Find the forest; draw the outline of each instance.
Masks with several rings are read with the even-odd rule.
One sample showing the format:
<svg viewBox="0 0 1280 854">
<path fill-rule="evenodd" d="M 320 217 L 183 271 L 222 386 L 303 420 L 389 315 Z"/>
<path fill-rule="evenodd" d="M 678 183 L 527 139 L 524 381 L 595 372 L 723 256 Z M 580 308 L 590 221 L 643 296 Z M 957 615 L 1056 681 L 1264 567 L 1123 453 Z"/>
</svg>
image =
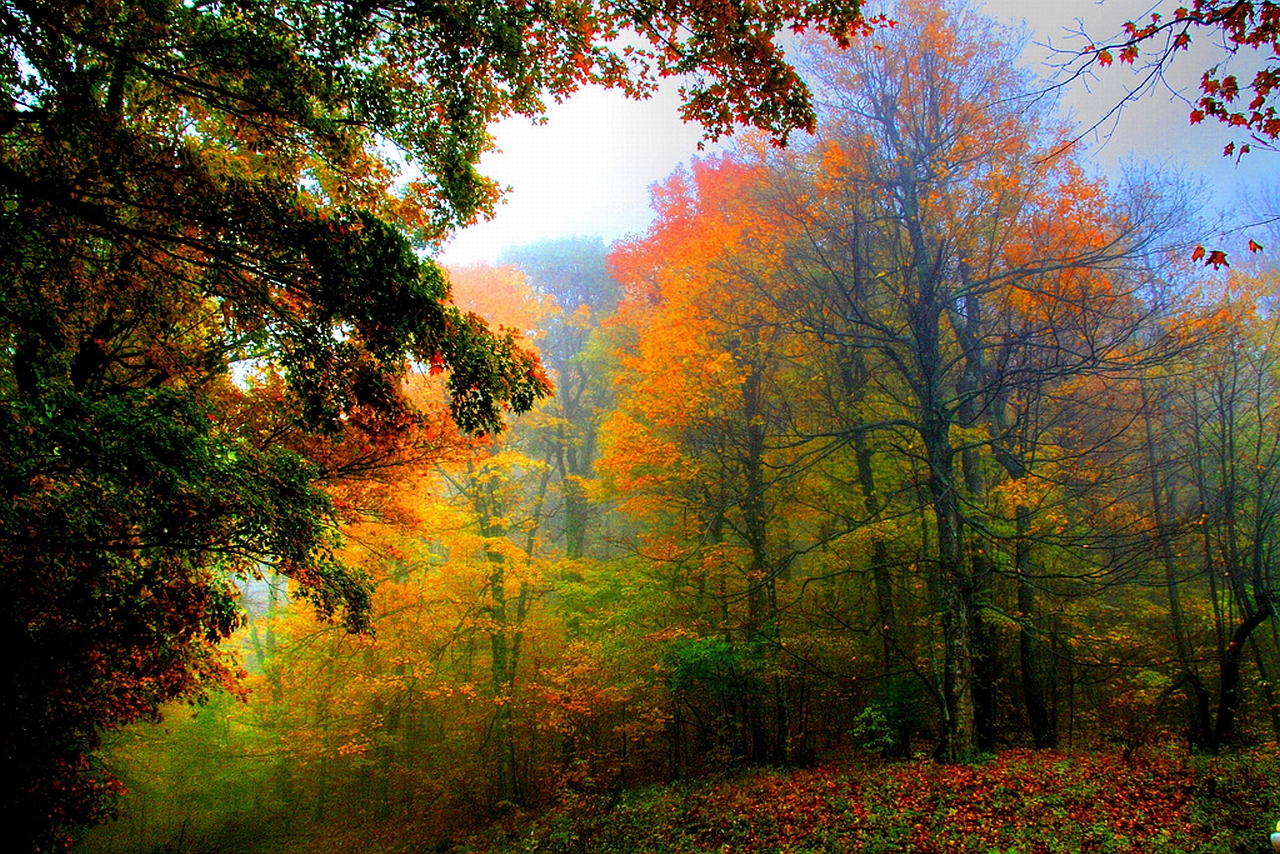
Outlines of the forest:
<svg viewBox="0 0 1280 854">
<path fill-rule="evenodd" d="M 1169 169 L 1139 163 L 1105 178 L 1042 79 L 1022 64 L 1018 34 L 958 1 L 897 3 L 873 18 L 844 3 L 553 4 L 2 2 L 7 103 L 0 111 L 0 481 L 11 497 L 0 510 L 0 625 L 9 652 L 0 667 L 0 814 L 25 852 L 692 851 L 1260 851 L 1280 810 L 1280 309 L 1276 188 L 1252 196 L 1265 225 L 1238 248 L 1212 242 L 1203 193 Z M 597 82 L 643 97 L 658 76 L 690 74 L 686 114 L 733 143 L 680 167 L 652 190 L 653 226 L 615 244 L 582 235 L 510 247 L 493 265 L 443 268 L 430 259 L 448 233 L 490 211 L 500 191 L 475 169 L 489 122 Z M 1207 26 L 1239 46 L 1274 50 L 1280 18 L 1275 4 L 1198 2 L 1081 54 L 1100 73 L 1167 38 L 1167 59 Z M 1280 74 L 1267 64 L 1251 85 L 1211 70 L 1190 121 L 1221 120 L 1265 158 L 1280 131 L 1270 99 Z"/>
</svg>

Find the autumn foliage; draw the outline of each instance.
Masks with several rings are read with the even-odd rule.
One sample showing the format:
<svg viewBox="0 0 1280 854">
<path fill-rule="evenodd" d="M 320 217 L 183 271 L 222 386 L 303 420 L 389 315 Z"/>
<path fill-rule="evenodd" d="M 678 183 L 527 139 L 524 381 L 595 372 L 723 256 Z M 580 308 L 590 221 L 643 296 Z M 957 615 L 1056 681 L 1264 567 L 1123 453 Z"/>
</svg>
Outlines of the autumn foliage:
<svg viewBox="0 0 1280 854">
<path fill-rule="evenodd" d="M 821 4 L 563 5 L 517 46 L 506 6 L 487 15 L 396 8 L 366 30 L 354 7 L 330 35 L 365 50 L 333 79 L 306 75 L 291 114 L 249 121 L 234 103 L 171 92 L 172 106 L 203 129 L 173 162 L 157 133 L 132 153 L 155 167 L 116 182 L 87 167 L 73 200 L 0 174 L 15 198 L 0 224 L 26 238 L 13 258 L 0 353 L 0 476 L 11 492 L 0 513 L 9 646 L 10 803 L 36 849 L 368 852 L 458 846 L 497 851 L 1216 851 L 1256 845 L 1279 804 L 1272 741 L 1280 735 L 1276 614 L 1280 518 L 1280 363 L 1274 270 L 1184 250 L 1195 220 L 1160 174 L 1099 178 L 1001 27 L 958 3 L 902 4 L 873 22 Z M 424 239 L 484 208 L 488 187 L 466 169 L 483 129 L 426 91 L 449 56 L 416 43 L 458 31 L 501 73 L 459 80 L 482 116 L 536 110 L 535 91 L 562 93 L 595 78 L 643 92 L 651 75 L 701 64 L 687 104 L 714 132 L 735 121 L 763 126 L 654 186 L 652 227 L 613 246 L 581 237 L 511 248 L 496 265 L 444 270 L 423 258 L 402 227 Z M 424 145 L 439 186 L 404 186 L 361 129 L 306 107 L 371 112 Z M 153 61 L 167 49 L 148 40 L 210 14 L 209 52 L 254 35 L 228 7 L 176 7 L 158 30 L 116 22 Z M 45 169 L 58 126 L 35 114 L 14 118 L 10 168 Z M 160 65 L 124 65 L 122 103 L 142 112 L 164 101 Z M 836 41 L 797 32 L 794 68 L 780 66 L 773 30 L 816 17 Z M 235 50 L 218 78 L 237 99 L 250 97 Z M 102 220 L 80 206 L 95 192 L 122 213 Z M 811 122 L 816 134 L 779 148 L 779 135 Z M 86 105 L 98 131 L 130 125 Z M 321 26 L 308 4 L 281 4 L 298 21 Z M 653 51 L 612 38 L 625 22 Z M 265 47 L 293 44 L 264 20 Z M 118 807 L 121 821 L 71 839 Z M 105 69 L 119 51 L 94 43 Z M 328 146 L 303 158 L 311 134 Z"/>
<path fill-rule="evenodd" d="M 876 769 L 836 766 L 786 773 L 760 771 L 667 788 L 635 792 L 614 803 L 593 799 L 574 800 L 541 819 L 515 840 L 479 840 L 478 850 L 489 852 L 626 852 L 640 849 L 658 854 L 727 850 L 749 854 L 786 851 L 863 852 L 1025 851 L 1030 852 L 1204 852 L 1256 848 L 1271 826 L 1268 818 L 1279 806 L 1273 784 L 1274 756 L 1260 751 L 1237 759 L 1207 761 L 1173 751 L 1145 754 L 1125 762 L 1113 756 L 1013 750 L 978 765 L 941 767 L 924 761 Z"/>
</svg>

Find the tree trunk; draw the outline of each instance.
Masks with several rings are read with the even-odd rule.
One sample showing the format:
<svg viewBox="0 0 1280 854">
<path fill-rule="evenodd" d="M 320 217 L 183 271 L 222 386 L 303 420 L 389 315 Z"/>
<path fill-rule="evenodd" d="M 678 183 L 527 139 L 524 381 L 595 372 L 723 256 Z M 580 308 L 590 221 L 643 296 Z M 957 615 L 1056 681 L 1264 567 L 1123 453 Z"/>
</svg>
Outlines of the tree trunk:
<svg viewBox="0 0 1280 854">
<path fill-rule="evenodd" d="M 519 627 L 524 614 L 526 592 L 522 585 L 515 616 L 509 613 L 505 584 L 506 568 L 504 557 L 500 553 L 486 552 L 491 568 L 488 585 L 491 602 L 487 610 L 491 623 L 488 630 L 491 656 L 490 676 L 495 708 L 492 730 L 496 763 L 494 783 L 496 801 L 522 805 L 515 748 L 511 701 L 520 643 Z M 494 521 L 500 518 L 497 498 L 484 487 L 478 487 L 483 491 L 476 503 L 481 535 L 488 538 L 506 537 L 506 527 Z M 514 621 L 515 631 L 510 627 Z"/>
<path fill-rule="evenodd" d="M 1212 740 L 1207 691 L 1194 666 L 1191 644 L 1181 601 L 1177 569 L 1170 541 L 1171 533 L 1163 498 L 1156 458 L 1154 433 L 1150 401 L 1145 382 L 1141 386 L 1146 445 L 1146 459 L 1157 550 L 1164 569 L 1166 593 L 1169 604 L 1169 617 L 1175 645 L 1175 652 L 1181 672 L 1179 680 L 1183 687 L 1186 700 L 1189 740 L 1194 745 L 1206 745 Z"/>
<path fill-rule="evenodd" d="M 768 512 L 765 496 L 766 486 L 764 473 L 765 431 L 763 404 L 763 378 L 759 363 L 751 362 L 743 386 L 743 415 L 746 433 L 743 459 L 744 493 L 742 504 L 745 537 L 751 556 L 748 579 L 749 624 L 747 628 L 747 638 L 753 661 L 758 661 L 769 675 L 768 683 L 773 688 L 775 716 L 772 739 L 766 735 L 763 699 L 753 691 L 748 694 L 751 760 L 758 765 L 768 761 L 785 762 L 785 697 L 780 695 L 782 681 L 777 678 L 779 635 L 774 568 L 768 557 Z M 783 755 L 778 755 L 780 745 Z"/>
<path fill-rule="evenodd" d="M 944 652 L 944 692 L 946 727 L 939 753 L 944 762 L 967 762 L 977 753 L 973 683 L 974 667 L 970 590 L 964 567 L 958 503 L 951 476 L 951 450 L 949 442 L 940 441 L 937 432 L 927 431 L 933 441 L 926 444 L 930 449 L 930 487 L 937 530 L 938 548 L 937 575 L 941 597 Z M 946 435 L 945 424 L 940 435 Z"/>
<path fill-rule="evenodd" d="M 1019 651 L 1023 696 L 1034 745 L 1038 749 L 1057 748 L 1057 735 L 1045 699 L 1038 653 L 1038 640 L 1032 626 L 1032 618 L 1035 613 L 1035 590 L 1030 581 L 1030 545 L 1028 541 L 1029 511 L 1024 506 L 1017 506 L 1016 513 L 1015 565 L 1018 609 L 1020 613 Z"/>
<path fill-rule="evenodd" d="M 900 643 L 898 635 L 892 583 L 888 563 L 888 552 L 883 537 L 877 534 L 871 540 L 871 570 L 875 593 L 879 627 L 882 637 L 882 672 L 886 677 L 890 674 L 895 656 Z M 873 525 L 878 519 L 881 511 L 879 497 L 877 493 L 871 452 L 861 431 L 855 431 L 854 436 L 854 449 L 860 487 L 863 493 L 863 503 L 867 521 Z"/>
<path fill-rule="evenodd" d="M 1222 664 L 1217 714 L 1209 746 L 1215 753 L 1231 743 L 1235 736 L 1235 720 L 1239 705 L 1239 685 L 1245 644 L 1253 631 L 1267 619 L 1270 614 L 1268 610 L 1258 609 L 1237 626 L 1228 645 L 1226 656 Z"/>
<path fill-rule="evenodd" d="M 981 606 L 988 591 L 990 578 L 994 568 L 979 533 L 970 528 L 968 546 L 970 571 L 967 583 L 974 665 L 973 691 L 975 722 L 975 744 L 980 752 L 994 752 L 996 745 L 996 685 L 998 674 L 998 660 L 994 628 L 983 617 Z M 981 472 L 979 452 L 973 447 L 966 447 L 961 453 L 961 468 L 967 489 L 975 504 L 980 505 L 985 502 L 986 488 Z M 974 419 L 971 383 L 967 381 L 960 386 L 961 404 L 957 412 L 966 426 L 970 426 Z"/>
<path fill-rule="evenodd" d="M 962 520 L 954 474 L 954 451 L 950 441 L 951 414 L 946 405 L 941 380 L 943 373 L 939 341 L 942 306 L 933 281 L 921 281 L 920 301 L 913 312 L 912 325 L 916 341 L 916 355 L 921 373 L 919 392 L 922 414 L 920 433 L 929 469 L 928 488 L 937 529 L 938 553 L 937 577 L 941 599 L 944 652 L 943 696 L 946 727 L 939 753 L 944 762 L 968 762 L 977 753 L 974 695 L 974 656 L 971 590 L 963 553 Z"/>
</svg>

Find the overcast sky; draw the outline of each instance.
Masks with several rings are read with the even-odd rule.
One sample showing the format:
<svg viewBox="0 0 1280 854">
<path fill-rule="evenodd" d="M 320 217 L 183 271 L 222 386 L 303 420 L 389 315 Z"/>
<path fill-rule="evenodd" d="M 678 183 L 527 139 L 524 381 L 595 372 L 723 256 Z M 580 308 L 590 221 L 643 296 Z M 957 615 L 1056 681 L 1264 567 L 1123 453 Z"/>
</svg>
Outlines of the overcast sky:
<svg viewBox="0 0 1280 854">
<path fill-rule="evenodd" d="M 696 154 L 701 128 L 680 122 L 674 85 L 645 102 L 628 101 L 615 91 L 587 90 L 550 109 L 547 124 L 535 126 L 526 119 L 510 119 L 495 128 L 499 150 L 484 157 L 482 169 L 510 189 L 495 218 L 460 232 L 446 247 L 440 259 L 453 266 L 494 260 L 505 247 L 563 235 L 601 235 L 607 242 L 644 231 L 650 222 L 649 187 Z M 1260 151 L 1246 155 L 1238 166 L 1220 154 L 1230 135 L 1214 122 L 1191 127 L 1186 120 L 1191 107 L 1175 93 L 1161 87 L 1102 125 L 1087 138 L 1101 168 L 1113 174 L 1120 163 L 1131 158 L 1161 162 L 1204 177 L 1218 188 L 1216 198 L 1222 206 L 1232 203 L 1236 184 L 1256 183 L 1280 172 L 1280 153 Z M 981 11 L 1004 22 L 1026 22 L 1033 40 L 1024 53 L 1025 63 L 1049 77 L 1048 45 L 1065 50 L 1082 48 L 1086 41 L 1072 35 L 1082 28 L 1100 44 L 1118 32 L 1125 20 L 1145 18 L 1153 8 L 1171 15 L 1176 2 L 1156 4 L 1146 0 L 987 0 Z M 1129 69 L 1116 64 L 1096 78 L 1078 80 L 1068 88 L 1064 105 L 1081 132 L 1095 124 L 1139 81 Z M 1207 34 L 1202 34 L 1191 52 L 1180 56 L 1168 81 L 1187 98 L 1194 99 L 1199 75 L 1222 55 L 1214 52 Z"/>
</svg>

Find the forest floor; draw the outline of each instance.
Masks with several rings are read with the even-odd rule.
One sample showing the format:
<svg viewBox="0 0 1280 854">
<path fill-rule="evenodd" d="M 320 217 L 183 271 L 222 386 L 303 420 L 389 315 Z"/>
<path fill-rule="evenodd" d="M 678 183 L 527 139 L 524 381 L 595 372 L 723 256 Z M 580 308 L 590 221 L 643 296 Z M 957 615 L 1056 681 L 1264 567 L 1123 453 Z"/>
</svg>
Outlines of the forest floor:
<svg viewBox="0 0 1280 854">
<path fill-rule="evenodd" d="M 510 822 L 470 841 L 461 849 L 476 854 L 575 854 L 811 854 L 972 852 L 979 854 L 1082 852 L 1177 852 L 1181 854 L 1253 854 L 1271 850 L 1268 838 L 1280 816 L 1280 751 L 1273 745 L 1222 757 L 1195 756 L 1175 749 L 1075 754 L 1051 751 L 1012 750 L 971 766 L 943 766 L 924 759 L 894 764 L 852 763 L 806 770 L 758 770 L 632 790 L 614 796 L 570 794 L 553 810 L 517 827 Z"/>
</svg>

